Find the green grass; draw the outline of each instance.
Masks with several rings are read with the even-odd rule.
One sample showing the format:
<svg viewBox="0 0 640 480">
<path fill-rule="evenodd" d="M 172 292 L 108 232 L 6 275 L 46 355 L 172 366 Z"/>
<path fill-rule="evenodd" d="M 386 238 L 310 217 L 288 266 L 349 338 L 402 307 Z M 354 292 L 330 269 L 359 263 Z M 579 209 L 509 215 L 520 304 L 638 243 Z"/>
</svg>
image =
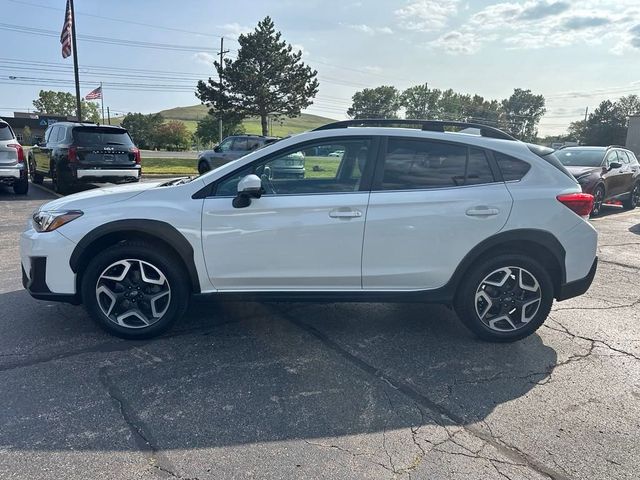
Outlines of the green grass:
<svg viewBox="0 0 640 480">
<path fill-rule="evenodd" d="M 183 175 L 190 175 L 197 174 L 197 160 L 193 159 L 169 158 L 142 158 L 142 168 L 143 174 Z"/>
<path fill-rule="evenodd" d="M 277 136 L 281 137 L 306 131 L 311 130 L 319 126 L 336 121 L 329 118 L 303 113 L 299 117 L 293 118 L 286 118 L 272 124 L 271 134 Z M 158 112 L 167 120 L 177 120 L 183 122 L 186 126 L 189 132 L 195 132 L 198 120 L 204 118 L 208 113 L 208 107 L 201 105 L 195 105 L 184 107 L 177 107 Z M 259 118 L 248 118 L 243 123 L 246 133 L 251 134 L 261 134 L 261 124 Z M 118 125 L 122 122 L 122 117 L 116 117 L 111 120 L 113 125 Z"/>
<path fill-rule="evenodd" d="M 142 158 L 143 174 L 180 175 L 190 175 L 197 174 L 197 160 L 193 159 L 169 158 Z M 337 157 L 321 157 L 307 156 L 305 160 L 306 178 L 335 178 L 341 158 Z M 314 172 L 314 166 L 319 168 Z"/>
</svg>

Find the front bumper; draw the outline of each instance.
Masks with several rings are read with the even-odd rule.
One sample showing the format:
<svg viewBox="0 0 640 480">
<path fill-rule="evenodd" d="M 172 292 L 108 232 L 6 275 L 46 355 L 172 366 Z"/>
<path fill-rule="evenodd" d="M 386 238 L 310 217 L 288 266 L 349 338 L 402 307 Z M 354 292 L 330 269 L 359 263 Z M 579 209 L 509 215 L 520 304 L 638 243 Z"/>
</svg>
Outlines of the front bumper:
<svg viewBox="0 0 640 480">
<path fill-rule="evenodd" d="M 46 282 L 47 261 L 47 257 L 29 257 L 29 274 L 25 270 L 24 264 L 21 265 L 22 269 L 22 282 L 23 286 L 34 299 L 42 300 L 64 302 L 77 305 L 81 303 L 77 295 L 73 294 L 65 294 L 55 293 L 50 290 Z"/>
<path fill-rule="evenodd" d="M 23 281 L 23 285 L 34 298 L 72 302 L 76 295 L 76 275 L 71 269 L 69 260 L 76 244 L 57 231 L 42 233 L 36 232 L 33 228 L 29 228 L 20 236 L 20 246 Z"/>
<path fill-rule="evenodd" d="M 589 273 L 583 278 L 570 282 L 564 284 L 560 286 L 560 289 L 556 296 L 556 300 L 560 301 L 582 295 L 590 288 L 597 270 L 598 259 L 597 256 L 594 260 Z"/>
</svg>

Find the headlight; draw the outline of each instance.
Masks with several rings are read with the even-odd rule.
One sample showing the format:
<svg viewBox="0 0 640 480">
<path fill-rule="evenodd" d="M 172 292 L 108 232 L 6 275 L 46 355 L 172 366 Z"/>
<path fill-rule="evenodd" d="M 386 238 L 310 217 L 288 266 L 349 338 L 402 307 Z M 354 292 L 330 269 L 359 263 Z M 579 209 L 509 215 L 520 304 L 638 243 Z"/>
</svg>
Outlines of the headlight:
<svg viewBox="0 0 640 480">
<path fill-rule="evenodd" d="M 60 227 L 83 215 L 83 211 L 72 210 L 74 211 L 36 211 L 32 217 L 34 229 L 39 232 L 49 232 L 55 230 Z"/>
</svg>

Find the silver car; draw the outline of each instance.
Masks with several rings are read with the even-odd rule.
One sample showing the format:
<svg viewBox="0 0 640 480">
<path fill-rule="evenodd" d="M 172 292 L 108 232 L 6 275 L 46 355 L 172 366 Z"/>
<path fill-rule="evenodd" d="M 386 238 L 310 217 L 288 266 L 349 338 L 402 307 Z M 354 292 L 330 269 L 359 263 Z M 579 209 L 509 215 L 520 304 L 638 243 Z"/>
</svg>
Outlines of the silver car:
<svg viewBox="0 0 640 480">
<path fill-rule="evenodd" d="M 23 148 L 18 142 L 12 129 L 6 122 L 0 120 L 0 183 L 12 186 L 15 194 L 27 194 L 29 185 L 28 180 L 28 169 Z"/>
</svg>

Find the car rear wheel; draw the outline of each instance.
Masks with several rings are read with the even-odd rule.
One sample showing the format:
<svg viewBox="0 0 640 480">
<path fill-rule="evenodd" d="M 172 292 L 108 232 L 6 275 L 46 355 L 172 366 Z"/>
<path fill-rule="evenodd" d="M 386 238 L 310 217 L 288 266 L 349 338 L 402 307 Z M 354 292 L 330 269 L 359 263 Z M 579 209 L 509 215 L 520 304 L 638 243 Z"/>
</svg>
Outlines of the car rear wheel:
<svg viewBox="0 0 640 480">
<path fill-rule="evenodd" d="M 592 207 L 591 217 L 595 217 L 600 215 L 604 201 L 605 195 L 605 190 L 602 185 L 598 185 L 593 192 L 594 200 L 593 209 Z"/>
<path fill-rule="evenodd" d="M 640 202 L 640 183 L 636 183 L 633 187 L 631 191 L 628 199 L 623 202 L 624 209 L 631 210 L 636 208 Z"/>
<path fill-rule="evenodd" d="M 84 272 L 81 289 L 84 306 L 95 321 L 106 331 L 122 338 L 135 339 L 151 338 L 160 335 L 171 327 L 186 311 L 189 296 L 188 279 L 181 266 L 171 259 L 176 257 L 162 248 L 145 242 L 128 242 L 107 248 L 92 259 Z"/>
<path fill-rule="evenodd" d="M 525 338 L 537 330 L 543 323 L 549 314 L 553 301 L 553 285 L 549 274 L 537 261 L 520 254 L 508 254 L 498 256 L 476 265 L 465 278 L 456 300 L 456 311 L 463 322 L 470 330 L 483 340 L 498 342 L 509 342 Z"/>
<path fill-rule="evenodd" d="M 199 162 L 198 167 L 198 172 L 201 174 L 203 174 L 211 170 L 209 163 L 203 160 Z"/>
<path fill-rule="evenodd" d="M 72 182 L 65 173 L 59 170 L 55 164 L 53 164 L 51 170 L 52 186 L 54 191 L 59 194 L 64 195 L 68 193 L 71 187 Z"/>
<path fill-rule="evenodd" d="M 37 173 L 35 163 L 32 159 L 29 163 L 30 174 L 31 180 L 34 184 L 38 184 L 39 185 L 43 183 L 43 177 L 41 174 Z"/>
</svg>

